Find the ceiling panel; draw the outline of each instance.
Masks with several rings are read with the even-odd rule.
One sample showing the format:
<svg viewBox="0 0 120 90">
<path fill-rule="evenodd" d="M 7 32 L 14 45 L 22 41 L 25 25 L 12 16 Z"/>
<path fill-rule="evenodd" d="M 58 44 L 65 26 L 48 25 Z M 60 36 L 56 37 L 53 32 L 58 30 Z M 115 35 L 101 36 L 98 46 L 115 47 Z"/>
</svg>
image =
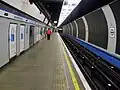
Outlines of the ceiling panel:
<svg viewBox="0 0 120 90">
<path fill-rule="evenodd" d="M 90 12 L 99 8 L 102 7 L 102 6 L 107 4 L 115 0 L 81 0 L 81 1 L 78 5 L 72 12 L 65 20 L 61 25 L 61 26 L 66 24 L 74 20 L 87 14 L 87 13 L 91 13 Z M 51 22 L 53 23 L 54 21 L 58 21 L 59 19 L 60 14 L 62 6 L 62 4 L 64 0 L 32 0 L 37 3 L 38 3 L 39 6 L 40 4 L 41 3 L 48 13 L 49 13 Z"/>
<path fill-rule="evenodd" d="M 105 5 L 113 1 L 116 1 L 114 0 L 82 0 L 79 4 L 74 10 L 66 19 L 62 24 L 61 26 L 73 21 L 74 20 L 87 14 Z"/>
</svg>

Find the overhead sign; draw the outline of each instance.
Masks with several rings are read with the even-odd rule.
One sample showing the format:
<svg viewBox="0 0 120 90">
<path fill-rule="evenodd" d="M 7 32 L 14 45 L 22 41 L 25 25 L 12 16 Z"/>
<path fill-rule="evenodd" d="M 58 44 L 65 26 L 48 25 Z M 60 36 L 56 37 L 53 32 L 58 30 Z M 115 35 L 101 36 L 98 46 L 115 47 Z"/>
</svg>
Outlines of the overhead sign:
<svg viewBox="0 0 120 90">
<path fill-rule="evenodd" d="M 62 23 L 68 16 L 76 7 L 81 1 L 82 0 L 64 0 L 61 11 L 58 24 L 59 27 Z"/>
</svg>

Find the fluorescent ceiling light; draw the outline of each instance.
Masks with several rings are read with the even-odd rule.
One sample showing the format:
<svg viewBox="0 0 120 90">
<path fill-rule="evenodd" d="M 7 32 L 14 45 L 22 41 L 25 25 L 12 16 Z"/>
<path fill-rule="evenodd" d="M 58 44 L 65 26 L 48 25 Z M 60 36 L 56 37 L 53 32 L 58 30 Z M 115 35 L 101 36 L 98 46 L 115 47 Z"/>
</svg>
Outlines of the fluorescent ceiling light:
<svg viewBox="0 0 120 90">
<path fill-rule="evenodd" d="M 54 21 L 54 23 L 57 23 L 57 21 Z"/>
<path fill-rule="evenodd" d="M 61 11 L 59 18 L 58 25 L 58 28 L 62 23 L 68 16 L 76 7 L 81 1 L 82 0 L 64 0 Z"/>
</svg>

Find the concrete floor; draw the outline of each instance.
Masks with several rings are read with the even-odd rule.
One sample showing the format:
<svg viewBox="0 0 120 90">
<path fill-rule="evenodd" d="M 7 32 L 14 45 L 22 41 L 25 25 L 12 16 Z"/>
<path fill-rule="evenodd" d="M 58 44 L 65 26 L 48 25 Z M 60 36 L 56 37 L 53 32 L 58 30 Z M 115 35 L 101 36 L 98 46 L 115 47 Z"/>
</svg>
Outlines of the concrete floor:
<svg viewBox="0 0 120 90">
<path fill-rule="evenodd" d="M 57 34 L 53 34 L 51 38 L 51 40 L 44 40 L 41 42 L 40 42 L 24 53 L 18 57 L 17 56 L 16 60 L 12 61 L 13 62 L 9 64 L 0 71 L 0 90 L 68 90 L 68 85 L 71 81 L 72 84 L 72 81 L 66 78 L 65 72 L 67 72 L 68 75 L 69 73 L 68 69 L 65 70 L 65 68 L 63 64 L 64 62 L 63 58 L 65 57 L 59 52 L 62 52 L 60 48 L 60 43 L 58 39 L 58 35 Z M 69 90 L 72 90 L 73 90 L 72 85 L 70 85 Z M 69 76 L 70 75 L 66 76 L 69 77 Z M 67 82 L 68 80 L 69 82 L 69 83 Z M 71 89 L 70 88 L 71 86 Z"/>
</svg>

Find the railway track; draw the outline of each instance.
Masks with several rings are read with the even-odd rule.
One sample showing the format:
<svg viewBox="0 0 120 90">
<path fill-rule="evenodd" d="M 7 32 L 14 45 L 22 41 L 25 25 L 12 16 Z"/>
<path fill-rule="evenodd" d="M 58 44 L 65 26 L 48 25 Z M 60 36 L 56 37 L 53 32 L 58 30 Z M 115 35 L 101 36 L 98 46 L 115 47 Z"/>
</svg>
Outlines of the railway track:
<svg viewBox="0 0 120 90">
<path fill-rule="evenodd" d="M 93 90 L 120 90 L 120 70 L 116 68 L 112 65 L 107 62 L 100 57 L 96 56 L 96 55 L 85 48 L 83 47 L 74 40 L 71 38 L 65 35 L 61 34 L 61 36 L 67 47 L 75 60 L 79 67 L 86 79 L 92 89 Z"/>
</svg>

